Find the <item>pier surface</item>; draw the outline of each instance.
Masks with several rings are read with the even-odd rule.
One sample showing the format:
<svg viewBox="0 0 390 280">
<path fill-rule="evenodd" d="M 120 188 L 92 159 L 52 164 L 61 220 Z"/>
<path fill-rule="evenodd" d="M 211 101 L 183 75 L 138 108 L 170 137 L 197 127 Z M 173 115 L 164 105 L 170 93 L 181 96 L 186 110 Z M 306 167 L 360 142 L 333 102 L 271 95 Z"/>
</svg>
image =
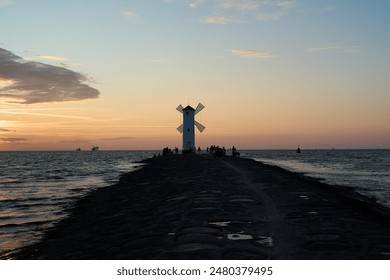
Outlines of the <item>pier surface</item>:
<svg viewBox="0 0 390 280">
<path fill-rule="evenodd" d="M 40 242 L 27 247 L 12 256 L 17 259 L 299 259 L 390 259 L 390 216 L 388 210 L 357 194 L 339 187 L 329 186 L 273 166 L 269 166 L 247 159 L 227 157 L 217 160 L 207 155 L 179 155 L 147 160 L 145 166 L 123 176 L 118 184 L 96 190 L 79 201 L 66 219 L 58 223 L 54 229 L 50 230 Z"/>
</svg>

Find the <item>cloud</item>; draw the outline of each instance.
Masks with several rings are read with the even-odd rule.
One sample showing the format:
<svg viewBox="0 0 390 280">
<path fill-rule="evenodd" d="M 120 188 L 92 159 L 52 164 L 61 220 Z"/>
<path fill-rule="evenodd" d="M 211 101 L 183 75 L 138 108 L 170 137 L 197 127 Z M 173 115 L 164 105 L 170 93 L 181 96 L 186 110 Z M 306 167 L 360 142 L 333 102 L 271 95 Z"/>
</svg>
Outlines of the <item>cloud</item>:
<svg viewBox="0 0 390 280">
<path fill-rule="evenodd" d="M 253 19 L 259 21 L 273 21 L 282 19 L 284 16 L 288 15 L 298 0 L 283 1 L 277 0 L 213 0 L 214 8 L 211 15 L 200 20 L 201 23 L 218 24 L 234 23 L 242 22 L 249 19 L 249 20 Z"/>
<path fill-rule="evenodd" d="M 127 141 L 137 139 L 134 137 L 116 137 L 112 138 L 104 138 L 98 140 L 105 141 Z"/>
<path fill-rule="evenodd" d="M 23 138 L 0 138 L 0 142 L 7 143 L 19 143 L 27 141 L 27 139 Z"/>
<path fill-rule="evenodd" d="M 76 115 L 64 114 L 59 114 L 59 110 L 57 108 L 55 114 L 51 113 L 43 113 L 40 111 L 51 111 L 54 109 L 48 108 L 25 108 L 21 109 L 0 109 L 0 114 L 17 115 L 23 115 L 40 116 L 56 118 L 74 119 L 81 120 L 95 120 L 95 119 L 88 117 Z M 61 108 L 61 110 L 65 110 L 68 112 L 71 110 L 79 110 L 76 108 Z"/>
<path fill-rule="evenodd" d="M 75 144 L 81 144 L 90 143 L 90 141 L 88 140 L 64 140 L 59 142 L 62 142 L 60 143 Z"/>
<path fill-rule="evenodd" d="M 10 99 L 15 103 L 28 104 L 52 102 L 77 101 L 87 99 L 98 98 L 100 92 L 86 84 L 89 80 L 87 76 L 59 66 L 55 66 L 39 62 L 25 60 L 9 51 L 4 49 L 0 48 L 0 98 Z"/>
<path fill-rule="evenodd" d="M 345 53 L 356 53 L 360 51 L 361 47 L 362 46 L 348 46 L 341 44 L 324 44 L 326 45 L 322 45 L 315 47 L 313 47 L 306 50 L 309 52 L 327 52 L 332 51 L 330 52 Z"/>
<path fill-rule="evenodd" d="M 203 23 L 214 24 L 222 24 L 220 25 L 226 24 L 230 22 L 237 22 L 239 21 L 232 19 L 227 18 L 229 17 L 223 16 L 209 16 L 209 17 L 201 19 L 200 21 Z"/>
<path fill-rule="evenodd" d="M 263 4 L 263 2 L 270 2 L 268 1 L 264 1 L 260 0 L 256 1 L 250 0 L 218 0 L 217 2 L 219 7 L 220 7 L 224 9 L 231 9 L 241 11 L 248 11 L 253 10 L 251 11 L 258 10 Z"/>
<path fill-rule="evenodd" d="M 207 1 L 205 0 L 193 0 L 189 2 L 189 6 L 192 8 L 196 8 L 205 2 Z"/>
<path fill-rule="evenodd" d="M 0 128 L 0 132 L 10 132 L 10 130 L 6 129 Z"/>
<path fill-rule="evenodd" d="M 13 4 L 13 1 L 7 0 L 0 0 L 0 7 L 7 6 Z"/>
<path fill-rule="evenodd" d="M 244 57 L 261 59 L 266 58 L 271 58 L 276 57 L 278 56 L 272 53 L 272 52 L 260 50 L 230 50 L 231 54 L 237 56 Z"/>
<path fill-rule="evenodd" d="M 260 13 L 256 15 L 256 19 L 259 21 L 274 21 L 279 20 L 286 15 L 287 15 L 287 11 L 284 9 L 279 9 L 281 10 L 277 10 L 268 12 Z"/>
<path fill-rule="evenodd" d="M 124 16 L 125 20 L 127 20 L 133 23 L 138 23 L 140 18 L 140 16 L 133 12 L 129 10 L 126 10 L 122 12 L 123 18 Z"/>
<path fill-rule="evenodd" d="M 287 7 L 293 5 L 295 1 L 286 1 L 282 2 L 278 2 L 276 5 L 276 6 L 281 7 Z"/>
<path fill-rule="evenodd" d="M 47 60 L 63 62 L 63 61 L 67 61 L 68 59 L 63 57 L 57 56 L 53 56 L 43 55 L 41 56 L 36 56 L 29 58 L 28 59 L 28 60 L 33 59 L 43 59 Z"/>
</svg>

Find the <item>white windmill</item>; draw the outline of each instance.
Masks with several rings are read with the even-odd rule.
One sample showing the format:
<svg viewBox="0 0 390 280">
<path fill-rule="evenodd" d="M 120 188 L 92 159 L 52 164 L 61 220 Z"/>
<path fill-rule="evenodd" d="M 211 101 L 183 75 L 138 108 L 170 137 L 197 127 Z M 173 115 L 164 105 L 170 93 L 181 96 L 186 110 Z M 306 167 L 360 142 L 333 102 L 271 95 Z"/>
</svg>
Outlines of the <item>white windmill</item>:
<svg viewBox="0 0 390 280">
<path fill-rule="evenodd" d="M 188 105 L 185 109 L 181 104 L 175 109 L 183 114 L 183 124 L 176 129 L 183 134 L 183 144 L 182 148 L 183 152 L 188 152 L 195 151 L 195 125 L 201 133 L 206 128 L 195 120 L 195 115 L 205 108 L 205 106 L 199 103 L 196 109 L 195 109 Z"/>
</svg>

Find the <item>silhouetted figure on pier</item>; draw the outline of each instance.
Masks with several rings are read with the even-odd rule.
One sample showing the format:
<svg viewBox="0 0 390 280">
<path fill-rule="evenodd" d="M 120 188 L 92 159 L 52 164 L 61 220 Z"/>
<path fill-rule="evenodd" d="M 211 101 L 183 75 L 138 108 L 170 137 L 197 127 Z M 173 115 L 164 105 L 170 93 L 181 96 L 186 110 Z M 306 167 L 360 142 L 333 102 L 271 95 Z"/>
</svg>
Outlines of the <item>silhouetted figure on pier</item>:
<svg viewBox="0 0 390 280">
<path fill-rule="evenodd" d="M 237 157 L 241 155 L 240 154 L 235 147 L 234 145 L 232 148 L 232 155 L 233 157 Z"/>
<path fill-rule="evenodd" d="M 172 154 L 172 150 L 169 148 L 167 147 L 163 149 L 162 155 L 165 157 Z"/>
</svg>

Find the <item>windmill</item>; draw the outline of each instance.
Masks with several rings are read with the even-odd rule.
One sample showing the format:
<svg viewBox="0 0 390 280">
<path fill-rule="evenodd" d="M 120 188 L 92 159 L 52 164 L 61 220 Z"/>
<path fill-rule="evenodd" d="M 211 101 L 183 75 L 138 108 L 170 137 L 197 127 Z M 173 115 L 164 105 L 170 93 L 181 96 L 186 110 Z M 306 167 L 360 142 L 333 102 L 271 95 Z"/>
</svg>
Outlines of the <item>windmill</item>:
<svg viewBox="0 0 390 280">
<path fill-rule="evenodd" d="M 195 125 L 201 133 L 205 130 L 205 126 L 204 126 L 195 120 L 195 115 L 206 107 L 200 103 L 195 109 L 188 105 L 185 109 L 181 104 L 175 109 L 183 114 L 183 124 L 176 129 L 183 134 L 183 144 L 182 148 L 183 152 L 188 152 L 195 151 Z"/>
</svg>

